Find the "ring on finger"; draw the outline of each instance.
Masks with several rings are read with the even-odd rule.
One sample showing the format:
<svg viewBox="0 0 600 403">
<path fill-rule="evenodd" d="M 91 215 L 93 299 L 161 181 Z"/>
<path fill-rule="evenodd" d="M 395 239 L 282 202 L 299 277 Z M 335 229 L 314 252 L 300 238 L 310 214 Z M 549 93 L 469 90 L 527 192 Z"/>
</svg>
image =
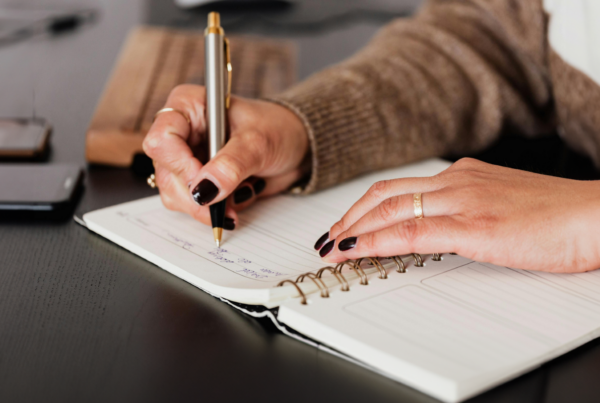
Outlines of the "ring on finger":
<svg viewBox="0 0 600 403">
<path fill-rule="evenodd" d="M 164 113 L 171 112 L 175 112 L 179 114 L 185 119 L 191 131 L 192 128 L 191 123 L 191 121 L 189 117 L 186 113 L 179 109 L 173 108 L 164 108 L 160 110 L 154 115 L 153 122 L 154 122 L 159 115 Z"/>
<path fill-rule="evenodd" d="M 415 193 L 413 196 L 414 210 L 414 214 L 416 219 L 422 219 L 424 216 L 423 212 L 423 208 L 422 193 Z"/>
</svg>

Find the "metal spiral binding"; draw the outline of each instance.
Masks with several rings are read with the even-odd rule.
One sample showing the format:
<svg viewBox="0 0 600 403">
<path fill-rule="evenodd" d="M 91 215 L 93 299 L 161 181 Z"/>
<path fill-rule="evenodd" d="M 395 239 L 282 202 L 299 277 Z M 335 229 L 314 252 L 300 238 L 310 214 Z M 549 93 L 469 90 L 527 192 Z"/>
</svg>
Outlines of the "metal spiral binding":
<svg viewBox="0 0 600 403">
<path fill-rule="evenodd" d="M 361 267 L 356 264 L 356 261 L 345 261 L 347 262 L 340 263 L 336 266 L 334 270 L 336 270 L 340 275 L 342 271 L 342 270 L 345 265 L 348 265 L 352 270 L 356 272 L 356 273 L 361 279 L 360 285 L 368 285 L 368 279 Z"/>
<path fill-rule="evenodd" d="M 289 280 L 284 280 L 277 285 L 277 287 L 280 287 L 287 283 L 289 283 L 293 285 L 296 288 L 300 295 L 302 299 L 301 300 L 301 304 L 305 305 L 307 304 L 307 300 L 305 295 L 301 289 L 295 281 Z"/>
<path fill-rule="evenodd" d="M 387 274 L 383 266 L 380 261 L 376 258 L 367 257 L 366 259 L 368 259 L 372 265 L 376 267 L 380 273 L 380 279 L 388 279 Z M 357 267 L 360 267 L 361 262 L 366 258 L 360 258 L 355 263 Z"/>
<path fill-rule="evenodd" d="M 321 292 L 321 298 L 329 298 L 329 290 L 322 278 L 323 273 L 327 271 L 331 272 L 341 285 L 341 290 L 345 292 L 350 290 L 349 283 L 341 273 L 345 265 L 356 273 L 360 278 L 360 285 L 369 285 L 368 277 L 360 265 L 365 259 L 369 260 L 370 264 L 378 269 L 380 279 L 388 279 L 387 273 L 380 260 L 376 258 L 367 257 L 356 260 L 351 260 L 337 264 L 335 267 L 329 266 L 324 267 L 318 270 L 316 274 L 310 272 L 301 275 L 295 280 L 285 280 L 279 283 L 276 287 L 280 287 L 288 283 L 293 285 L 299 293 L 301 298 L 301 304 L 306 305 L 307 301 L 306 296 L 298 284 L 304 281 L 306 277 L 315 283 Z M 406 273 L 406 265 L 400 256 L 394 256 L 387 258 L 394 262 L 397 267 L 396 271 L 400 273 Z M 415 267 L 423 267 L 423 257 L 419 254 L 413 253 L 411 255 L 415 263 Z M 441 254 L 435 253 L 432 258 L 433 261 L 441 261 Z"/>
<path fill-rule="evenodd" d="M 298 283 L 303 282 L 304 278 L 308 278 L 312 280 L 318 287 L 321 291 L 321 297 L 324 298 L 329 298 L 329 292 L 327 287 L 321 278 L 317 277 L 314 273 L 305 273 L 300 276 L 296 279 L 296 283 Z"/>
<path fill-rule="evenodd" d="M 342 286 L 341 291 L 345 292 L 350 290 L 348 282 L 342 274 L 337 272 L 335 268 L 327 266 L 322 268 L 318 271 L 316 275 L 319 279 L 321 278 L 324 271 L 330 271 L 340 283 Z"/>
<path fill-rule="evenodd" d="M 396 271 L 400 273 L 405 273 L 406 271 L 406 266 L 404 262 L 401 257 L 397 256 L 393 256 L 393 257 L 388 258 L 393 261 L 397 266 L 398 267 Z"/>
<path fill-rule="evenodd" d="M 421 255 L 419 254 L 413 253 L 412 255 L 414 259 L 415 263 L 415 267 L 423 267 L 423 259 Z"/>
</svg>

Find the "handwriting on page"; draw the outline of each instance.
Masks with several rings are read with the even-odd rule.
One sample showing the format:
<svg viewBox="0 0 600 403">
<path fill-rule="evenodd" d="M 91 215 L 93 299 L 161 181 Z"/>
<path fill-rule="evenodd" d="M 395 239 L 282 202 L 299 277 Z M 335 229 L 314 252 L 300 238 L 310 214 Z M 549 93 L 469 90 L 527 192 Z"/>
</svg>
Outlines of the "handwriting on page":
<svg viewBox="0 0 600 403">
<path fill-rule="evenodd" d="M 216 247 L 208 240 L 203 237 L 186 236 L 185 231 L 173 231 L 173 223 L 167 225 L 156 215 L 133 216 L 126 213 L 116 213 L 124 219 L 143 227 L 151 232 L 189 252 L 212 261 L 229 270 L 239 275 L 252 279 L 262 281 L 278 281 L 295 274 L 285 270 L 266 267 L 262 264 L 258 264 L 246 256 L 242 256 L 228 248 L 222 248 Z"/>
<path fill-rule="evenodd" d="M 243 276 L 259 280 L 262 279 L 267 279 L 275 277 L 285 276 L 288 274 L 277 271 L 268 269 L 255 264 L 250 260 L 222 248 L 215 247 L 208 251 L 208 254 L 214 261 L 226 266 L 231 270 Z M 169 232 L 166 232 L 166 236 L 172 241 L 184 249 L 191 251 L 199 246 L 191 242 Z"/>
<path fill-rule="evenodd" d="M 241 266 L 243 268 L 237 272 L 252 278 L 259 279 L 273 277 L 285 276 L 286 274 L 268 269 L 260 266 L 256 266 L 256 269 L 252 269 L 253 265 L 252 261 L 242 257 L 240 257 L 222 248 L 216 248 L 208 253 L 214 257 L 216 261 L 227 264 L 236 264 Z"/>
</svg>

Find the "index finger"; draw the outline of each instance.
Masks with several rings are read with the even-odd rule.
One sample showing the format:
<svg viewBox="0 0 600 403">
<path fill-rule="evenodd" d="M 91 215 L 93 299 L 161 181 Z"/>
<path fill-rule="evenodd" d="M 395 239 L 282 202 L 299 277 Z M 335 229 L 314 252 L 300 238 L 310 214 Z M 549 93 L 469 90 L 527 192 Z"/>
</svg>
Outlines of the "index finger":
<svg viewBox="0 0 600 403">
<path fill-rule="evenodd" d="M 341 233 L 345 231 L 349 228 L 366 214 L 385 200 L 394 197 L 419 192 L 430 192 L 438 190 L 443 187 L 443 183 L 436 177 L 420 177 L 418 178 L 405 178 L 390 180 L 376 182 L 344 215 L 341 220 L 334 224 L 331 228 L 329 234 L 329 239 L 334 239 Z"/>
<path fill-rule="evenodd" d="M 203 87 L 192 85 L 183 85 L 175 88 L 171 93 L 164 108 L 172 108 L 174 111 L 158 114 L 144 141 L 143 146 L 145 153 L 151 158 L 159 163 L 168 170 L 180 177 L 187 182 L 193 178 L 201 167 L 201 163 L 194 156 L 190 146 L 198 144 L 205 131 L 204 107 L 205 91 Z"/>
</svg>

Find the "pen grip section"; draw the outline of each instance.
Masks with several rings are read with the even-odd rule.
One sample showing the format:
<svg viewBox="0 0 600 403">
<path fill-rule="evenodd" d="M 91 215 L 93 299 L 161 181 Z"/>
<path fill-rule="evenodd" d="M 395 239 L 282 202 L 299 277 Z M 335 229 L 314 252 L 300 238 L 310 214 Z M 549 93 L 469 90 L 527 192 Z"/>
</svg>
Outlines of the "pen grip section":
<svg viewBox="0 0 600 403">
<path fill-rule="evenodd" d="M 226 199 L 214 204 L 209 207 L 210 211 L 212 227 L 215 228 L 223 228 L 224 224 L 226 205 Z"/>
</svg>

